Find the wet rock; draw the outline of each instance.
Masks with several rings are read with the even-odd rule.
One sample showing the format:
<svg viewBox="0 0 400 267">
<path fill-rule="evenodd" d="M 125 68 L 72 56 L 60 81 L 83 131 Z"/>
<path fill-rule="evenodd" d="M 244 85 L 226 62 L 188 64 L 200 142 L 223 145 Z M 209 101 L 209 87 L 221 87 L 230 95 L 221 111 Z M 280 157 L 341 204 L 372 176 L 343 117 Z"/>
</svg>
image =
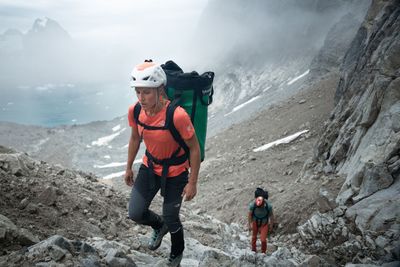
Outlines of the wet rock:
<svg viewBox="0 0 400 267">
<path fill-rule="evenodd" d="M 229 256 L 218 252 L 213 250 L 209 250 L 204 252 L 202 257 L 200 260 L 200 262 L 199 267 L 216 266 L 224 266 L 229 267 L 227 266 L 232 266 L 232 262 Z"/>
<path fill-rule="evenodd" d="M 335 196 L 331 193 L 329 192 L 327 188 L 323 187 L 321 187 L 319 191 L 319 197 L 317 200 L 317 201 L 319 208 L 320 211 L 323 212 L 334 209 L 336 207 Z"/>
<path fill-rule="evenodd" d="M 101 265 L 99 259 L 98 259 L 94 257 L 91 257 L 89 254 L 89 256 L 80 260 L 80 264 L 81 263 L 83 267 L 101 267 Z"/>
<path fill-rule="evenodd" d="M 368 230 L 375 231 L 375 232 L 389 229 L 396 224 L 396 220 L 400 215 L 400 211 L 398 208 L 400 204 L 400 198 L 393 198 L 394 195 L 400 195 L 400 182 L 398 181 L 391 186 L 374 194 L 369 197 L 364 199 L 347 209 L 345 215 L 349 220 L 354 220 L 357 226 L 363 234 Z"/>
<path fill-rule="evenodd" d="M 90 242 L 91 245 L 97 250 L 104 255 L 108 255 L 107 254 L 110 249 L 114 249 L 118 251 L 120 251 L 125 254 L 128 254 L 130 248 L 126 245 L 113 241 L 109 241 L 102 238 L 94 237 Z"/>
<path fill-rule="evenodd" d="M 356 202 L 363 198 L 367 197 L 380 190 L 389 187 L 393 182 L 393 178 L 390 174 L 385 166 L 381 165 L 377 165 L 367 164 L 364 172 L 362 182 L 359 193 L 356 197 L 353 197 L 353 200 Z"/>
<path fill-rule="evenodd" d="M 3 170 L 10 174 L 14 175 L 18 177 L 23 176 L 25 176 L 29 174 L 29 169 L 26 165 L 33 165 L 32 160 L 20 153 L 15 153 L 13 154 L 0 154 L 0 165 Z"/>
<path fill-rule="evenodd" d="M 68 251 L 57 246 L 52 246 L 50 247 L 50 251 L 49 253 L 52 259 L 57 262 L 64 258 Z"/>
<path fill-rule="evenodd" d="M 107 197 L 111 197 L 113 194 L 112 190 L 110 188 L 106 188 L 104 192 L 104 195 Z"/>
<path fill-rule="evenodd" d="M 17 237 L 18 235 L 17 239 L 19 243 L 20 244 L 25 246 L 28 245 L 32 245 L 36 243 L 40 242 L 39 238 L 34 235 L 29 231 L 23 228 L 22 227 L 19 231 Z"/>
<path fill-rule="evenodd" d="M 110 267 L 136 267 L 136 265 L 133 261 L 133 260 L 127 257 L 126 257 L 124 253 L 113 248 L 110 248 L 105 258 L 105 260 Z"/>
<path fill-rule="evenodd" d="M 30 232 L 28 230 L 21 228 L 17 227 L 9 218 L 0 214 L 0 243 L 7 245 L 14 244 L 14 243 L 19 244 L 23 246 L 35 244 L 35 243 L 39 242 L 39 239 Z"/>
<path fill-rule="evenodd" d="M 311 255 L 307 257 L 299 266 L 304 267 L 316 267 L 321 266 L 321 260 L 318 256 L 314 255 Z"/>
<path fill-rule="evenodd" d="M 38 200 L 43 204 L 49 206 L 54 205 L 57 199 L 57 189 L 51 186 L 47 186 L 44 191 L 39 195 Z"/>
<path fill-rule="evenodd" d="M 334 217 L 338 217 L 343 216 L 347 208 L 346 206 L 338 206 L 340 207 L 336 207 L 333 211 L 334 213 Z"/>
<path fill-rule="evenodd" d="M 385 248 L 389 242 L 390 241 L 383 236 L 378 236 L 375 241 L 375 243 L 378 247 L 383 248 Z"/>
<path fill-rule="evenodd" d="M 29 199 L 27 198 L 25 198 L 20 202 L 19 207 L 21 209 L 25 209 L 29 203 Z"/>
</svg>

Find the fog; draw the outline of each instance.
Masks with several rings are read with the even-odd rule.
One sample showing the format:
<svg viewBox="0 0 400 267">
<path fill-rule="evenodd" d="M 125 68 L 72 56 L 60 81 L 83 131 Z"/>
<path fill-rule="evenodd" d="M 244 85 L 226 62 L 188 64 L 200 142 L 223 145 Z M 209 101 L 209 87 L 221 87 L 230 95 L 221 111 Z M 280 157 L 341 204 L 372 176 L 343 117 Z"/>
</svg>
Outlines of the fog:
<svg viewBox="0 0 400 267">
<path fill-rule="evenodd" d="M 329 1 L 307 0 L 298 1 L 292 0 L 255 0 L 250 2 L 238 0 L 215 0 L 208 3 L 200 22 L 201 27 L 196 36 L 195 44 L 203 40 L 205 44 L 202 48 L 203 59 L 209 62 L 214 61 L 224 62 L 222 68 L 233 65 L 247 67 L 264 65 L 268 63 L 280 64 L 300 57 L 312 57 L 320 49 L 329 30 L 344 16 L 349 14 L 355 20 L 361 22 L 370 4 L 370 0 L 333 0 Z"/>
<path fill-rule="evenodd" d="M 0 79 L 1 84 L 14 83 L 21 84 L 21 71 L 26 83 L 67 82 L 106 82 L 128 79 L 130 69 L 137 63 L 149 58 L 162 63 L 171 58 L 186 67 L 203 69 L 225 66 L 225 62 L 242 65 L 256 65 L 271 61 L 281 61 L 298 56 L 311 55 L 320 48 L 329 29 L 344 15 L 351 12 L 355 19 L 361 20 L 369 4 L 370 0 L 336 0 L 328 1 L 306 0 L 302 1 L 286 0 L 255 0 L 251 2 L 236 0 L 198 0 L 194 1 L 176 0 L 153 0 L 139 1 L 119 0 L 59 1 L 43 0 L 30 2 L 19 0 L 0 0 L 0 33 L 12 28 L 20 30 L 24 36 L 22 41 L 23 51 L 19 55 L 16 41 L 10 43 L 10 34 L 0 36 L 1 72 L 5 74 Z M 36 18 L 52 18 L 65 32 L 65 36 L 49 33 L 26 38 Z"/>
<path fill-rule="evenodd" d="M 135 98 L 129 86 L 130 72 L 135 65 L 148 58 L 161 63 L 171 59 L 178 63 L 185 71 L 216 71 L 216 79 L 231 79 L 234 85 L 238 76 L 229 78 L 229 70 L 240 69 L 236 75 L 246 76 L 254 70 L 273 69 L 300 60 L 307 66 L 323 45 L 328 31 L 346 15 L 352 25 L 361 23 L 371 0 L 254 0 L 250 1 L 236 0 L 142 0 L 90 0 L 86 1 L 70 0 L 53 1 L 49 0 L 28 1 L 18 0 L 0 0 L 0 91 L 2 95 L 0 102 L 0 120 L 51 125 L 66 123 L 81 123 L 99 119 L 110 119 L 126 113 L 126 108 Z M 217 89 L 217 91 L 240 90 L 241 85 Z M 28 107 L 32 118 L 21 112 Z M 35 121 L 32 114 L 47 118 Z M 50 122 L 47 117 L 50 111 L 52 118 Z M 55 108 L 49 111 L 50 106 Z"/>
<path fill-rule="evenodd" d="M 1 79 L 2 84 L 30 84 L 56 82 L 92 82 L 113 81 L 121 79 L 128 79 L 129 73 L 133 66 L 147 58 L 152 58 L 160 62 L 173 58 L 191 38 L 195 30 L 202 11 L 208 0 L 187 1 L 181 0 L 153 0 L 139 1 L 119 0 L 113 1 L 101 0 L 77 1 L 60 1 L 42 0 L 38 1 L 2 0 L 0 4 L 0 34 L 5 32 L 9 29 L 18 29 L 23 35 L 22 45 L 24 49 L 18 53 L 16 36 L 10 42 L 10 34 L 6 37 L 0 35 L 1 72 L 5 74 Z M 36 19 L 46 17 L 55 21 L 66 32 L 65 36 L 53 36 L 49 33 L 35 36 L 36 40 L 27 40 L 26 36 L 32 28 Z M 24 76 L 24 82 L 20 79 Z"/>
</svg>

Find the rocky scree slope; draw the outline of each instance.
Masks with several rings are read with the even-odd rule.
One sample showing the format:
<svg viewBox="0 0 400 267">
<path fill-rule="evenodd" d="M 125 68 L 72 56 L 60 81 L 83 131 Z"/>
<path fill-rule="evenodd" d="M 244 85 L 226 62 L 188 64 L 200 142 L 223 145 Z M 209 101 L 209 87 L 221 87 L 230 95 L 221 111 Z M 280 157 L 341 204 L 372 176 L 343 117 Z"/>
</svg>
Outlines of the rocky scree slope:
<svg viewBox="0 0 400 267">
<path fill-rule="evenodd" d="M 166 236 L 160 248 L 156 251 L 150 251 L 145 248 L 150 235 L 149 229 L 138 225 L 126 218 L 126 206 L 128 195 L 116 192 L 109 186 L 98 183 L 96 177 L 31 159 L 28 155 L 0 146 L 0 203 L 1 207 L 0 222 L 0 266 L 86 266 L 165 266 L 165 258 L 169 255 L 170 239 Z M 185 228 L 186 247 L 182 266 L 294 266 L 303 265 L 308 266 L 312 263 L 324 263 L 324 261 L 316 256 L 303 254 L 298 250 L 283 243 L 270 241 L 268 256 L 255 254 L 249 250 L 249 236 L 236 224 L 227 224 L 207 215 L 199 214 L 183 204 L 181 217 Z M 155 209 L 161 207 L 161 197 L 157 196 L 154 203 Z"/>
</svg>

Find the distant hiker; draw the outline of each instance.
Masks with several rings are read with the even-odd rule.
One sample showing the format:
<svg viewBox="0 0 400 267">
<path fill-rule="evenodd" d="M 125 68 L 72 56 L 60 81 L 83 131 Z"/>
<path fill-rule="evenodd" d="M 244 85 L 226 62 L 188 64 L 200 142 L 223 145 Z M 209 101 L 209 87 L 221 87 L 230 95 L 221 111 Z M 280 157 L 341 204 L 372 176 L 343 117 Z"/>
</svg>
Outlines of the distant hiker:
<svg viewBox="0 0 400 267">
<path fill-rule="evenodd" d="M 171 238 L 171 250 L 167 266 L 180 266 L 184 249 L 184 232 L 179 216 L 182 199 L 188 201 L 194 198 L 197 192 L 197 182 L 200 164 L 200 149 L 193 125 L 188 115 L 184 109 L 178 106 L 173 113 L 173 124 L 189 149 L 190 154 L 189 158 L 182 147 L 173 137 L 169 129 L 165 127 L 168 119 L 167 115 L 168 107 L 171 103 L 166 97 L 164 90 L 166 83 L 166 75 L 161 66 L 149 60 L 135 67 L 132 72 L 132 85 L 135 89 L 138 100 L 136 104 L 129 107 L 128 117 L 131 133 L 128 150 L 127 168 L 125 175 L 125 181 L 128 186 L 133 186 L 129 206 L 129 218 L 140 224 L 151 226 L 153 230 L 152 237 L 148 245 L 149 250 L 156 250 L 161 244 L 164 235 L 169 231 Z M 142 139 L 146 147 L 146 151 L 142 162 L 135 180 L 132 167 L 140 145 Z M 164 198 L 161 216 L 150 210 L 149 207 L 155 195 L 160 190 Z"/>
<path fill-rule="evenodd" d="M 252 251 L 257 252 L 256 246 L 257 236 L 260 232 L 261 248 L 261 252 L 266 254 L 267 246 L 267 239 L 268 229 L 272 231 L 274 220 L 272 205 L 268 201 L 268 192 L 263 190 L 262 188 L 257 188 L 255 191 L 255 199 L 249 204 L 248 223 L 249 230 L 252 234 L 251 243 L 251 247 Z"/>
</svg>

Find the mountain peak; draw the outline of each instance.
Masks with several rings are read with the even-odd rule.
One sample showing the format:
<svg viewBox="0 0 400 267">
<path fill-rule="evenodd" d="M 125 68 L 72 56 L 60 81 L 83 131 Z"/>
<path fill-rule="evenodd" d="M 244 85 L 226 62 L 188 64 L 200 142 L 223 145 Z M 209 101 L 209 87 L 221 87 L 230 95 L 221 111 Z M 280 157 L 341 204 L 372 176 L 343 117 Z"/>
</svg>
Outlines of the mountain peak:
<svg viewBox="0 0 400 267">
<path fill-rule="evenodd" d="M 47 17 L 43 17 L 45 18 L 37 18 L 34 22 L 32 28 L 28 31 L 27 36 L 29 38 L 38 38 L 43 40 L 46 39 L 67 40 L 71 39 L 67 31 L 56 21 Z"/>
<path fill-rule="evenodd" d="M 56 21 L 51 19 L 47 17 L 42 17 L 44 18 L 37 18 L 34 22 L 33 27 L 32 25 L 31 31 L 36 32 L 47 31 L 48 29 L 51 30 L 60 30 L 65 32 L 65 31 Z"/>
<path fill-rule="evenodd" d="M 47 17 L 43 17 L 45 18 L 37 18 L 34 23 L 33 28 L 36 29 L 41 28 L 45 28 L 50 19 Z"/>
<path fill-rule="evenodd" d="M 11 29 L 6 30 L 3 35 L 6 36 L 22 36 L 23 34 L 20 30 L 11 28 Z"/>
</svg>

